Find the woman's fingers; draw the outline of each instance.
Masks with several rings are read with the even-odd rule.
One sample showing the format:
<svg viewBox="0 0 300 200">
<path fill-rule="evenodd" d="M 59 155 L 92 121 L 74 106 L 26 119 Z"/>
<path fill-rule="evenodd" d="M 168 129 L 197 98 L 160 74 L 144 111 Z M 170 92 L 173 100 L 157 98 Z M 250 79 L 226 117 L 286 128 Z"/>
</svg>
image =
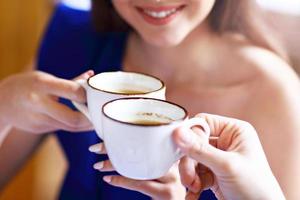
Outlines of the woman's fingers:
<svg viewBox="0 0 300 200">
<path fill-rule="evenodd" d="M 163 198 L 163 196 L 169 195 L 164 193 L 166 193 L 166 191 L 162 184 L 156 181 L 145 181 L 135 180 L 120 176 L 105 176 L 104 178 L 103 176 L 103 180 L 109 184 L 114 186 L 123 188 L 135 191 L 138 191 L 153 198 L 160 197 L 160 199 L 166 199 L 168 198 Z"/>
<path fill-rule="evenodd" d="M 24 130 L 34 133 L 46 133 L 59 130 L 64 130 L 73 132 L 84 131 L 89 129 L 91 127 L 84 127 L 77 129 L 79 128 L 70 127 L 44 114 L 35 114 L 30 120 L 34 121 L 33 122 L 30 127 L 31 128 L 25 128 L 24 126 Z"/>
<path fill-rule="evenodd" d="M 89 151 L 93 153 L 100 154 L 107 154 L 106 149 L 104 143 L 99 143 L 94 145 L 93 145 L 89 147 Z"/>
<path fill-rule="evenodd" d="M 79 83 L 75 82 L 76 81 L 67 80 L 59 78 L 49 75 L 41 75 L 43 76 L 39 77 L 37 83 L 41 89 L 41 90 L 47 94 L 64 98 L 78 102 L 84 103 L 86 100 L 85 92 L 84 90 Z"/>
<path fill-rule="evenodd" d="M 102 161 L 94 164 L 93 168 L 102 172 L 104 172 L 115 171 L 114 167 L 113 167 L 111 162 L 109 161 L 111 160 L 105 160 L 107 161 Z M 94 145 L 93 145 L 89 147 L 89 151 L 93 153 L 100 154 L 106 154 L 106 149 L 104 143 L 99 143 Z"/>
<path fill-rule="evenodd" d="M 210 188 L 213 185 L 214 181 L 214 177 L 211 171 L 206 167 L 200 164 L 198 164 L 193 160 L 187 157 L 184 157 L 180 160 L 179 169 L 182 184 L 190 191 L 193 193 L 197 193 L 201 192 L 206 189 Z"/>
<path fill-rule="evenodd" d="M 86 101 L 85 91 L 84 90 L 79 83 L 75 82 L 75 81 L 58 78 L 48 74 L 43 73 L 39 73 L 37 76 L 37 82 L 43 91 L 44 91 L 52 95 L 61 97 L 78 102 L 83 103 Z M 85 73 L 76 78 L 86 79 L 93 75 L 93 71 L 89 71 Z"/>
<path fill-rule="evenodd" d="M 178 181 L 179 183 L 180 179 L 180 175 L 178 169 L 178 163 L 175 163 L 164 176 L 156 180 L 157 181 L 163 184 L 173 183 Z"/>
<path fill-rule="evenodd" d="M 115 171 L 114 167 L 113 167 L 111 162 L 109 160 L 103 161 L 102 161 L 94 164 L 93 168 L 102 172 L 108 172 Z"/>
<path fill-rule="evenodd" d="M 227 161 L 227 153 L 220 150 L 210 145 L 208 141 L 203 139 L 204 137 L 199 136 L 200 134 L 205 135 L 203 131 L 199 129 L 197 133 L 190 129 L 188 129 L 184 127 L 180 127 L 175 130 L 173 134 L 173 139 L 175 143 L 184 154 L 201 163 L 207 166 L 212 169 L 217 169 L 222 170 L 222 169 L 224 165 Z M 211 129 L 214 130 L 214 128 Z"/>
<path fill-rule="evenodd" d="M 201 186 L 200 179 L 198 176 L 196 169 L 197 163 L 192 159 L 186 156 L 180 160 L 179 166 L 179 170 L 182 184 L 190 190 L 195 193 L 199 191 L 199 189 Z"/>
<path fill-rule="evenodd" d="M 62 104 L 49 98 L 45 98 L 42 102 L 42 112 L 43 112 L 53 118 L 69 127 L 71 127 L 75 129 L 84 127 L 88 127 L 92 128 L 93 127 L 91 123 L 82 113 L 75 111 L 74 111 L 65 105 Z"/>
<path fill-rule="evenodd" d="M 199 192 L 201 192 L 212 187 L 214 184 L 215 179 L 214 175 L 211 170 L 210 170 L 206 167 L 200 164 L 199 164 L 196 169 L 200 180 L 200 187 L 198 191 Z"/>
</svg>

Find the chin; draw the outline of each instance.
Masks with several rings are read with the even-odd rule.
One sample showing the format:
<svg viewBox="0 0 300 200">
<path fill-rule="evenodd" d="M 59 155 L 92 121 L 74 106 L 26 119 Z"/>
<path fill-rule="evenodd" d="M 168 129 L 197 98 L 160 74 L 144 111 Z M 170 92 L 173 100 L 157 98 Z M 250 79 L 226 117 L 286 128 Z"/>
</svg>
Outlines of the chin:
<svg viewBox="0 0 300 200">
<path fill-rule="evenodd" d="M 184 35 L 178 34 L 160 34 L 155 36 L 153 35 L 146 37 L 148 36 L 143 36 L 143 40 L 149 44 L 156 47 L 164 48 L 168 48 L 177 46 L 181 44 L 185 37 Z"/>
</svg>

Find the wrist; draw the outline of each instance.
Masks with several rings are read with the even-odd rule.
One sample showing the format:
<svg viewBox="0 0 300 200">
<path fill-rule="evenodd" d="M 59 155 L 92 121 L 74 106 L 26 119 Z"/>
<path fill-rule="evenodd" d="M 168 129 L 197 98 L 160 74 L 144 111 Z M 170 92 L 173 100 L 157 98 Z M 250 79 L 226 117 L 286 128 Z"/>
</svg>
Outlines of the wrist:
<svg viewBox="0 0 300 200">
<path fill-rule="evenodd" d="M 12 127 L 11 126 L 7 124 L 3 121 L 0 120 L 0 148 L 2 144 L 5 139 L 10 131 Z"/>
<path fill-rule="evenodd" d="M 1 109 L 1 105 L 0 106 L 0 147 L 2 143 L 6 137 L 10 130 L 12 126 L 6 121 L 8 120 L 5 120 L 5 114 L 4 114 L 5 112 Z M 0 104 L 3 104 L 1 102 L 0 102 Z"/>
</svg>

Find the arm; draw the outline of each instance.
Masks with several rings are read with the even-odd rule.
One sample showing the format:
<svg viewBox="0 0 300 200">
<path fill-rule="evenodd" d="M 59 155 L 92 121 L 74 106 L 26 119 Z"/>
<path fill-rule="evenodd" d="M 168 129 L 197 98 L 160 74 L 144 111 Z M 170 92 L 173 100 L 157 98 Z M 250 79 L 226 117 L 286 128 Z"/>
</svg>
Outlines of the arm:
<svg viewBox="0 0 300 200">
<path fill-rule="evenodd" d="M 1 147 L 0 148 L 0 191 L 2 190 L 11 178 L 12 178 L 28 159 L 41 142 L 45 136 L 41 135 L 33 134 L 28 134 L 19 130 L 12 129 L 8 134 Z"/>
</svg>

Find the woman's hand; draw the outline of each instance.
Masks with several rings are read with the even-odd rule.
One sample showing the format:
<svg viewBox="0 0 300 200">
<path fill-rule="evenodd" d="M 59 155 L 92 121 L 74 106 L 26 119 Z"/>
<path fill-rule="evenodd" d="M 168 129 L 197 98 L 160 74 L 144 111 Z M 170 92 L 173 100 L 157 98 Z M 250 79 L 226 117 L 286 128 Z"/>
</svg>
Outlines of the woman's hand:
<svg viewBox="0 0 300 200">
<path fill-rule="evenodd" d="M 285 199 L 283 194 L 269 166 L 257 134 L 254 128 L 249 123 L 238 120 L 207 114 L 201 114 L 197 116 L 204 118 L 211 128 L 211 139 L 209 144 L 205 138 L 204 132 L 198 128 L 191 129 L 178 128 L 173 135 L 173 139 L 177 145 L 186 156 L 180 162 L 180 172 L 182 183 L 189 189 L 186 199 L 191 200 L 197 200 L 203 189 L 211 187 L 218 199 L 278 199 Z"/>
<path fill-rule="evenodd" d="M 0 82 L 0 124 L 13 127 L 34 133 L 45 133 L 61 129 L 75 132 L 80 131 L 88 130 L 92 129 L 92 125 L 83 114 L 72 110 L 66 106 L 58 102 L 58 98 L 61 97 L 79 102 L 85 102 L 86 98 L 84 89 L 77 83 L 73 81 L 61 79 L 42 72 L 29 72 L 8 77 Z M 88 71 L 77 78 L 85 79 L 89 78 L 93 73 L 92 71 Z"/>
<path fill-rule="evenodd" d="M 122 176 L 106 176 L 102 179 L 109 184 L 114 186 L 136 191 L 140 192 L 156 200 L 180 200 L 184 199 L 186 192 L 185 187 L 181 184 L 180 179 L 178 168 L 178 164 L 175 164 L 165 176 L 159 179 L 155 180 L 151 180 L 143 181 L 130 179 Z M 94 168 L 102 172 L 115 171 L 110 161 L 109 160 L 101 162 L 94 164 Z M 103 143 L 94 145 L 89 148 L 90 151 L 99 154 L 107 154 Z"/>
</svg>

